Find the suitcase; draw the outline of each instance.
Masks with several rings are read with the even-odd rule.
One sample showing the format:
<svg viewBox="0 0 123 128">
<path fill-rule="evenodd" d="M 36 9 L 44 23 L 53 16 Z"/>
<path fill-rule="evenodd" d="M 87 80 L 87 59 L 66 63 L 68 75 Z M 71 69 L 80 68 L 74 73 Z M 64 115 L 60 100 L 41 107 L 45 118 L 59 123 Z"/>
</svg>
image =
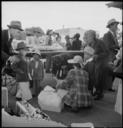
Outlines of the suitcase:
<svg viewBox="0 0 123 128">
<path fill-rule="evenodd" d="M 2 107 L 8 107 L 8 89 L 6 87 L 2 87 Z"/>
</svg>

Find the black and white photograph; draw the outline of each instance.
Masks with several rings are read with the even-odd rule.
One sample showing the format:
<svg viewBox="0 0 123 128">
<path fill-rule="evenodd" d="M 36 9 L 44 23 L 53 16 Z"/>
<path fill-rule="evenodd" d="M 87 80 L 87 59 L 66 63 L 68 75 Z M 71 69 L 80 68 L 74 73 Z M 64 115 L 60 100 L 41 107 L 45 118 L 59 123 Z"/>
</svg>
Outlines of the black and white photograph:
<svg viewBox="0 0 123 128">
<path fill-rule="evenodd" d="M 1 38 L 2 36 L 1 45 L 1 117 L 2 127 L 63 127 L 100 128 L 122 128 L 122 81 L 123 77 L 122 66 L 122 31 L 123 23 L 122 19 L 123 1 L 43 1 L 1 1 Z"/>
</svg>

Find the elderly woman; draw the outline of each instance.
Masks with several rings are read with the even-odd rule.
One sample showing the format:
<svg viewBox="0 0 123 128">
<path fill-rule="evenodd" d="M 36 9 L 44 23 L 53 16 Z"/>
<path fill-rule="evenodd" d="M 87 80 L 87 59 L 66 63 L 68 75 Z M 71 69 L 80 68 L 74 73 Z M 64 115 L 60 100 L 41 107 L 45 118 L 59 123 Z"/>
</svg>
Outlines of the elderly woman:
<svg viewBox="0 0 123 128">
<path fill-rule="evenodd" d="M 87 44 L 87 46 L 89 46 L 93 48 L 95 52 L 94 51 L 94 56 L 95 70 L 94 68 L 95 74 L 94 72 L 95 76 L 95 84 L 96 88 L 95 99 L 96 100 L 102 99 L 104 95 L 103 94 L 103 90 L 108 88 L 112 86 L 112 82 L 113 78 L 110 74 L 111 69 L 108 63 L 108 54 L 109 56 L 107 48 L 105 46 L 104 42 L 96 37 L 96 32 L 93 30 L 89 30 L 87 31 L 86 31 L 83 38 L 84 38 L 84 40 Z"/>
<path fill-rule="evenodd" d="M 73 57 L 75 58 L 71 60 L 68 60 L 69 63 L 73 63 L 74 65 L 74 69 L 71 69 L 68 73 L 67 77 L 66 78 L 62 83 L 57 86 L 57 88 L 59 88 L 67 90 L 69 92 L 64 96 L 63 100 L 65 105 L 69 106 L 70 108 L 71 106 L 71 110 L 75 112 L 79 112 L 77 111 L 82 107 L 90 107 L 92 104 L 92 99 L 90 94 L 88 90 L 88 87 L 89 77 L 87 72 L 83 70 L 83 61 L 81 57 L 81 56 L 76 55 L 78 56 Z"/>
</svg>

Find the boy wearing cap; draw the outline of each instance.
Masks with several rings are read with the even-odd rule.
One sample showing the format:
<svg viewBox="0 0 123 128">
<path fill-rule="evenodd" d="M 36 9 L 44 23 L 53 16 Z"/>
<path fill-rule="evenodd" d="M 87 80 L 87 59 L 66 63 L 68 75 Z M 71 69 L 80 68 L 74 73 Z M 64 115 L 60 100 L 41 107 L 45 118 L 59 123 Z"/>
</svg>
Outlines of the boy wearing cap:
<svg viewBox="0 0 123 128">
<path fill-rule="evenodd" d="M 33 59 L 30 61 L 29 66 L 29 72 L 32 79 L 32 83 L 33 87 L 32 88 L 32 92 L 33 96 L 38 96 L 39 92 L 40 92 L 41 82 L 43 80 L 44 76 L 44 67 L 42 61 L 40 59 L 41 56 L 40 51 L 36 50 L 35 50 L 33 54 Z"/>
<path fill-rule="evenodd" d="M 109 61 L 112 61 L 110 62 L 114 61 L 115 57 L 115 55 L 116 55 L 119 48 L 118 42 L 117 39 L 117 33 L 118 27 L 117 27 L 119 23 L 119 22 L 114 19 L 112 19 L 108 21 L 108 22 L 106 27 L 110 30 L 105 34 L 104 33 L 103 40 L 105 44 L 108 49 L 109 53 Z"/>
<path fill-rule="evenodd" d="M 31 99 L 32 97 L 32 95 L 29 87 L 29 83 L 28 68 L 29 68 L 28 65 L 29 67 L 28 62 L 26 56 L 27 52 L 27 48 L 24 42 L 20 42 L 19 44 L 18 42 L 17 48 L 16 50 L 20 53 L 16 56 L 16 60 L 12 63 L 12 68 L 16 73 L 16 80 L 18 83 L 18 88 L 17 92 L 16 97 L 18 100 L 27 100 L 27 101 Z"/>
</svg>

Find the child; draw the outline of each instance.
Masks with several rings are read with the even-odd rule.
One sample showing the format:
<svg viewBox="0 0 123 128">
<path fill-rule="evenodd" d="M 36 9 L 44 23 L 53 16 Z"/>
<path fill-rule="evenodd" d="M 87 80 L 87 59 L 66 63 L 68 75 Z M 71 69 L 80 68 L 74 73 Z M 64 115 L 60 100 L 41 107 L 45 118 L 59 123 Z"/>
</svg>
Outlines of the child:
<svg viewBox="0 0 123 128">
<path fill-rule="evenodd" d="M 19 53 L 16 58 L 17 59 L 13 62 L 12 67 L 12 68 L 16 73 L 16 80 L 18 83 L 18 88 L 16 96 L 17 99 L 26 100 L 28 101 L 29 100 L 33 97 L 32 96 L 31 92 L 29 88 L 29 83 L 28 68 L 28 64 L 26 56 L 27 50 L 27 48 L 25 44 L 23 43 L 25 42 L 20 42 L 19 44 L 18 42 L 17 48 L 18 49 L 16 49 Z"/>
<path fill-rule="evenodd" d="M 44 75 L 44 69 L 42 61 L 40 59 L 40 55 L 41 57 L 40 53 L 41 52 L 37 50 L 35 51 L 34 52 L 33 58 L 30 62 L 29 67 L 29 72 L 32 79 L 33 88 L 32 91 L 33 96 L 37 96 L 40 91 L 40 90 L 41 84 L 40 86 L 42 79 L 43 81 Z"/>
<path fill-rule="evenodd" d="M 89 74 L 89 84 L 88 88 L 91 92 L 92 96 L 93 95 L 94 81 L 95 83 L 94 74 L 94 60 L 93 62 L 94 49 L 89 46 L 88 46 L 84 48 L 84 63 L 85 61 L 84 66 L 85 64 L 84 68 Z"/>
</svg>

